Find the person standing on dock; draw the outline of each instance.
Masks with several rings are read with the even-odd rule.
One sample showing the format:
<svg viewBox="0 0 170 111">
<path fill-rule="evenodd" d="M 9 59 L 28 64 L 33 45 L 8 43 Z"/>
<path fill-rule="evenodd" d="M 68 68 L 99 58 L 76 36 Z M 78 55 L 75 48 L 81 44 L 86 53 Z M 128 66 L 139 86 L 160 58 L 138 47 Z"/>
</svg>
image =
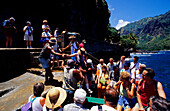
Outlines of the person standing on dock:
<svg viewBox="0 0 170 111">
<path fill-rule="evenodd" d="M 43 44 L 43 46 L 49 41 L 52 36 L 49 32 L 49 28 L 47 27 L 46 27 L 44 32 L 42 32 L 40 43 L 41 41 Z"/>
<path fill-rule="evenodd" d="M 15 25 L 14 26 L 15 19 L 12 17 L 10 18 L 7 20 L 6 20 L 3 22 L 4 34 L 6 38 L 6 48 L 8 48 L 9 44 L 8 44 L 10 41 L 10 49 L 12 46 L 13 38 L 12 40 L 13 33 L 17 31 Z"/>
<path fill-rule="evenodd" d="M 48 25 L 48 21 L 47 20 L 43 20 L 43 23 L 42 27 L 43 33 L 47 27 L 50 31 L 50 26 Z"/>
<path fill-rule="evenodd" d="M 28 49 L 30 45 L 30 48 L 32 48 L 32 45 L 31 44 L 33 40 L 33 27 L 31 27 L 31 23 L 32 22 L 28 21 L 25 23 L 28 25 L 23 28 L 23 32 L 25 32 L 24 39 L 26 41 L 26 45 Z"/>
<path fill-rule="evenodd" d="M 79 48 L 79 44 L 76 40 L 75 42 L 76 37 L 73 35 L 72 35 L 69 37 L 70 41 L 69 45 L 64 48 L 63 48 L 62 52 L 63 51 L 70 47 L 71 49 L 71 54 L 77 53 Z M 75 61 L 76 61 L 75 57 L 70 58 L 73 59 Z"/>
<path fill-rule="evenodd" d="M 49 61 L 50 63 L 50 55 L 51 53 L 55 55 L 61 56 L 63 54 L 57 53 L 53 50 L 52 45 L 53 47 L 56 43 L 57 42 L 55 38 L 51 38 L 49 41 L 49 43 L 46 43 L 43 48 L 39 56 L 39 60 L 46 72 L 45 75 L 45 81 L 52 80 L 53 80 L 53 76 L 52 72 L 50 68 Z M 47 78 L 50 77 L 50 79 Z"/>
</svg>

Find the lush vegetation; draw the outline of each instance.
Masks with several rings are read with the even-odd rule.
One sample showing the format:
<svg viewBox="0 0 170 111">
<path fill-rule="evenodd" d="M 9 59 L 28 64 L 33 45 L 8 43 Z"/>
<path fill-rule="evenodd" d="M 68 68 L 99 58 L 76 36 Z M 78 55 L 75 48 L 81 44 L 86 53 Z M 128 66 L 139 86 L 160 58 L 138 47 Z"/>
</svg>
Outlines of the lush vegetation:
<svg viewBox="0 0 170 111">
<path fill-rule="evenodd" d="M 139 43 L 137 46 L 138 49 L 143 50 L 162 50 L 166 49 L 169 50 L 170 48 L 170 11 L 169 11 L 166 13 L 158 16 L 145 18 L 133 23 L 129 24 L 126 26 L 120 29 L 121 36 L 122 35 L 126 35 L 130 33 L 134 33 L 137 36 Z"/>
<path fill-rule="evenodd" d="M 118 43 L 119 44 L 126 49 L 131 49 L 132 47 L 135 51 L 136 47 L 136 46 L 138 42 L 136 35 L 132 33 L 128 33 L 130 34 L 120 36 L 120 31 L 114 28 L 115 27 L 110 27 L 110 25 L 108 25 L 107 38 L 106 36 L 105 41 L 109 41 L 111 43 Z"/>
</svg>

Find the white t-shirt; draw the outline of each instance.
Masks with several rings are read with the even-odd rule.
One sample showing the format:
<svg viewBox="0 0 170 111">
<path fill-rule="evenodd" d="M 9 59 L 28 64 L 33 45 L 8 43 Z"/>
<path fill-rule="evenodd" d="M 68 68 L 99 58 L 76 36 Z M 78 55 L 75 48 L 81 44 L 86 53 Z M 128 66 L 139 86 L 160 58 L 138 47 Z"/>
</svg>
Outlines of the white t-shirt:
<svg viewBox="0 0 170 111">
<path fill-rule="evenodd" d="M 42 99 L 42 97 L 38 97 L 33 101 L 32 106 L 33 111 L 39 111 L 43 110 L 43 107 L 40 103 L 40 99 Z M 30 103 L 30 98 L 33 96 L 30 96 L 29 99 L 28 103 L 29 101 Z"/>
<path fill-rule="evenodd" d="M 130 69 L 133 69 L 131 68 L 136 69 L 138 70 L 141 63 L 137 62 L 136 64 L 133 62 L 131 62 L 130 65 Z"/>
<path fill-rule="evenodd" d="M 107 64 L 108 70 L 109 71 L 113 71 L 113 66 L 116 66 L 113 62 L 112 66 L 110 62 Z"/>
<path fill-rule="evenodd" d="M 97 71 L 98 69 L 101 73 L 102 72 L 102 68 L 101 68 L 104 64 L 106 67 L 106 64 L 104 62 L 103 65 L 99 64 L 97 66 Z"/>
<path fill-rule="evenodd" d="M 136 70 L 136 80 L 135 78 L 135 73 L 132 73 L 132 77 L 130 78 L 135 79 L 135 81 L 140 81 L 138 80 L 142 79 L 142 74 L 139 74 L 139 70 Z"/>
<path fill-rule="evenodd" d="M 46 30 L 43 28 L 49 27 L 49 31 L 50 29 L 49 25 L 42 25 L 43 32 L 44 31 Z"/>
<path fill-rule="evenodd" d="M 33 27 L 29 27 L 29 31 L 27 30 L 25 31 L 25 35 L 29 35 L 29 33 L 31 33 L 31 37 L 32 35 L 31 28 L 33 32 Z M 29 26 L 26 26 L 22 29 L 24 30 Z"/>
<path fill-rule="evenodd" d="M 45 33 L 47 32 L 42 32 L 42 36 L 52 37 L 51 36 L 51 34 L 49 32 Z"/>
<path fill-rule="evenodd" d="M 123 63 L 120 61 L 116 64 L 120 66 L 117 67 L 120 69 L 120 72 L 123 68 L 124 70 L 124 64 L 126 63 Z"/>
<path fill-rule="evenodd" d="M 69 89 L 71 85 L 72 88 L 76 89 L 77 87 L 77 82 L 78 82 L 73 76 L 73 74 L 74 68 L 67 70 L 66 66 L 65 68 L 64 66 L 64 76 L 62 88 L 67 89 L 68 87 Z M 64 83 L 67 82 L 70 86 L 69 86 L 66 84 Z"/>
<path fill-rule="evenodd" d="M 58 30 L 55 30 L 54 33 L 54 37 L 58 37 L 58 33 L 57 35 Z"/>
<path fill-rule="evenodd" d="M 117 111 L 117 110 L 111 107 L 106 105 L 102 105 L 102 111 Z M 98 108 L 98 106 L 93 106 L 91 109 L 91 111 L 99 111 Z"/>
</svg>

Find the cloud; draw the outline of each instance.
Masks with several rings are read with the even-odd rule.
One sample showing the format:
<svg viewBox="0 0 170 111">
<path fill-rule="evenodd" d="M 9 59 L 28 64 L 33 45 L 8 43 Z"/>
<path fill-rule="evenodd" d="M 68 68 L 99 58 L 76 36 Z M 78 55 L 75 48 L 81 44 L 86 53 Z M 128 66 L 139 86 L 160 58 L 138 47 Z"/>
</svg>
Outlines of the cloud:
<svg viewBox="0 0 170 111">
<path fill-rule="evenodd" d="M 113 11 L 116 9 L 112 8 L 108 10 Z"/>
<path fill-rule="evenodd" d="M 109 5 L 109 9 L 110 11 L 114 11 L 116 9 L 111 7 L 113 6 L 111 5 Z"/>
<path fill-rule="evenodd" d="M 120 28 L 125 26 L 130 23 L 130 22 L 122 20 L 121 18 L 118 22 L 117 26 L 116 24 L 116 29 L 119 30 Z"/>
</svg>

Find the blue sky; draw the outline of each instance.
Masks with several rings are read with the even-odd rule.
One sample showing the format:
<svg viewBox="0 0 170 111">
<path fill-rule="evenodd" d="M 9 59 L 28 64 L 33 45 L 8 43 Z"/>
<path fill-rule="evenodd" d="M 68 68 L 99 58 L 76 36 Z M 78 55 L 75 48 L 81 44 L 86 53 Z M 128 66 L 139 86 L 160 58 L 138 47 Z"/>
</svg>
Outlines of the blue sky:
<svg viewBox="0 0 170 111">
<path fill-rule="evenodd" d="M 109 8 L 111 12 L 110 22 L 112 27 L 116 27 L 118 29 L 122 26 L 132 22 L 137 21 L 143 18 L 149 17 L 153 17 L 158 15 L 163 14 L 170 10 L 170 0 L 106 0 L 108 4 Z"/>
</svg>

